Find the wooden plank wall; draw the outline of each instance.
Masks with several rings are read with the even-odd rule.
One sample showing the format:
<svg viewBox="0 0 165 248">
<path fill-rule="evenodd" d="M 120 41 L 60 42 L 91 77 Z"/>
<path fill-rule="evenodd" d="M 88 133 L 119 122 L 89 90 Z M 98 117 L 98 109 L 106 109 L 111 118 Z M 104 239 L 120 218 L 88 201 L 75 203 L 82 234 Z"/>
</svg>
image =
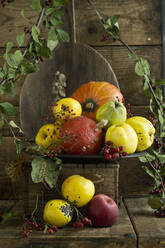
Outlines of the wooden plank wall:
<svg viewBox="0 0 165 248">
<path fill-rule="evenodd" d="M 118 13 L 121 16 L 119 21 L 121 37 L 139 56 L 143 56 L 149 60 L 153 77 L 159 79 L 162 75 L 162 60 L 161 55 L 162 51 L 161 28 L 161 0 L 98 0 L 93 0 L 93 2 L 105 18 Z M 75 0 L 75 32 L 77 42 L 85 43 L 91 46 L 101 53 L 110 63 L 117 77 L 120 84 L 121 90 L 127 102 L 131 104 L 131 110 L 134 115 L 149 116 L 148 105 L 148 101 L 143 92 L 141 79 L 135 75 L 134 68 L 134 62 L 129 59 L 127 50 L 116 41 L 112 40 L 101 42 L 104 31 L 92 7 L 84 0 Z M 23 30 L 25 26 L 30 26 L 36 22 L 38 16 L 35 11 L 32 11 L 30 7 L 31 0 L 17 0 L 13 3 L 8 5 L 4 8 L 0 7 L 0 65 L 4 64 L 2 56 L 4 51 L 4 47 L 7 41 L 13 41 L 16 47 L 16 35 Z M 131 159 L 120 161 L 120 190 L 122 195 L 130 196 L 135 195 L 142 195 L 147 193 L 150 182 L 149 178 L 144 172 L 138 159 Z M 11 134 L 6 126 L 2 131 L 5 136 L 3 145 L 0 145 L 0 199 L 6 199 L 13 194 L 13 186 L 15 189 L 15 184 L 11 183 L 6 174 L 6 166 L 11 159 L 15 157 L 15 148 L 12 142 Z M 73 30 L 72 25 L 71 0 L 70 1 L 66 10 L 65 23 L 72 39 Z M 7 96 L 1 97 L 1 101 L 9 101 L 18 107 L 19 105 L 19 96 L 23 81 L 17 84 L 16 95 L 14 98 Z M 25 9 L 25 15 L 31 19 L 28 25 L 20 14 L 20 9 Z M 14 117 L 15 121 L 19 124 L 19 117 Z"/>
</svg>

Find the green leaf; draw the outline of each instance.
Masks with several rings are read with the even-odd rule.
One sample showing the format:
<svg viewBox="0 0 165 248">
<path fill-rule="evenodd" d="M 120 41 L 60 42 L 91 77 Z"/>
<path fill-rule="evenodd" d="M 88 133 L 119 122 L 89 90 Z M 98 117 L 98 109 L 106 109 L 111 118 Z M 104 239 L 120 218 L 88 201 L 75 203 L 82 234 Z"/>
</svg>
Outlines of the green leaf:
<svg viewBox="0 0 165 248">
<path fill-rule="evenodd" d="M 159 157 L 158 157 L 161 163 L 164 164 L 165 162 L 165 155 L 161 154 L 159 154 Z"/>
<path fill-rule="evenodd" d="M 111 18 L 111 22 L 112 24 L 116 24 L 118 21 L 120 17 L 120 15 L 113 15 Z"/>
<path fill-rule="evenodd" d="M 162 132 L 161 134 L 161 138 L 164 138 L 165 136 L 165 132 Z"/>
<path fill-rule="evenodd" d="M 148 202 L 149 206 L 153 209 L 158 209 L 162 207 L 163 205 L 164 207 L 164 203 L 160 200 L 162 199 L 155 197 L 150 197 L 148 200 Z"/>
<path fill-rule="evenodd" d="M 150 75 L 150 66 L 147 60 L 143 58 L 142 58 L 136 63 L 135 67 L 135 71 L 137 75 L 142 76 L 146 75 Z"/>
<path fill-rule="evenodd" d="M 37 43 L 41 43 L 40 42 L 38 38 L 40 33 L 40 29 L 35 25 L 33 25 L 32 28 L 32 33 L 31 33 L 33 40 L 37 42 Z"/>
<path fill-rule="evenodd" d="M 4 78 L 5 75 L 2 68 L 0 68 L 0 78 Z"/>
<path fill-rule="evenodd" d="M 165 80 L 163 79 L 159 80 L 155 80 L 155 85 L 160 86 L 165 85 Z"/>
<path fill-rule="evenodd" d="M 0 86 L 0 96 L 4 94 L 5 92 L 5 86 Z"/>
<path fill-rule="evenodd" d="M 54 27 L 51 27 L 50 31 L 48 33 L 48 40 L 58 41 L 56 40 L 58 40 L 56 30 L 55 31 Z"/>
<path fill-rule="evenodd" d="M 25 20 L 28 22 L 29 22 L 29 19 L 25 17 L 24 11 L 26 10 L 22 9 L 21 11 L 21 15 L 24 19 Z"/>
<path fill-rule="evenodd" d="M 58 42 L 58 40 L 56 32 L 54 28 L 55 27 L 51 27 L 50 31 L 48 33 L 47 47 L 51 50 L 49 51 L 53 51 L 56 46 L 57 46 Z"/>
<path fill-rule="evenodd" d="M 21 129 L 12 119 L 9 123 L 10 126 L 14 128 L 17 128 L 19 131 L 19 133 L 23 133 L 22 129 Z"/>
<path fill-rule="evenodd" d="M 0 103 L 0 111 L 7 116 L 12 116 L 18 114 L 19 112 L 13 105 L 8 102 L 2 102 L 4 103 Z"/>
<path fill-rule="evenodd" d="M 39 70 L 37 66 L 34 64 L 30 62 L 24 61 L 21 63 L 20 69 L 21 73 L 21 75 L 26 75 L 30 73 L 37 72 Z"/>
<path fill-rule="evenodd" d="M 164 121 L 164 117 L 163 117 L 161 112 L 159 108 L 158 110 L 158 118 L 161 125 L 163 126 L 165 119 Z"/>
<path fill-rule="evenodd" d="M 8 79 L 12 79 L 16 76 L 15 75 L 16 70 L 12 68 L 9 68 L 8 71 Z"/>
<path fill-rule="evenodd" d="M 22 143 L 20 139 L 16 138 L 14 139 L 14 143 L 16 146 L 16 153 L 18 156 L 21 152 L 23 147 L 22 148 Z"/>
<path fill-rule="evenodd" d="M 46 10 L 46 15 L 48 15 L 52 14 L 55 10 L 55 8 L 49 8 L 47 9 Z"/>
<path fill-rule="evenodd" d="M 153 178 L 155 178 L 155 176 L 153 172 L 154 171 L 152 171 L 146 166 L 141 167 L 144 169 L 147 174 Z"/>
<path fill-rule="evenodd" d="M 160 172 L 159 172 L 161 176 L 165 176 L 165 166 L 163 166 L 160 170 Z"/>
<path fill-rule="evenodd" d="M 70 38 L 68 34 L 68 33 L 61 29 L 57 29 L 57 31 L 59 39 L 63 41 L 64 42 L 69 42 Z"/>
<path fill-rule="evenodd" d="M 4 143 L 3 142 L 3 136 L 0 135 L 0 144 Z"/>
<path fill-rule="evenodd" d="M 19 47 L 23 45 L 24 43 L 25 36 L 25 32 L 20 32 L 22 33 L 19 33 L 16 37 L 17 42 L 19 46 Z"/>
<path fill-rule="evenodd" d="M 6 75 L 7 71 L 7 65 L 8 64 L 4 63 L 3 67 L 3 71 Z"/>
<path fill-rule="evenodd" d="M 113 32 L 113 34 L 117 35 L 119 32 L 119 27 L 117 23 L 111 28 L 113 29 L 109 30 Z"/>
<path fill-rule="evenodd" d="M 56 17 L 51 17 L 50 20 L 51 23 L 54 27 L 62 25 L 64 23 L 62 21 L 55 18 Z"/>
<path fill-rule="evenodd" d="M 7 42 L 6 47 L 6 53 L 7 53 L 11 50 L 13 46 L 13 42 Z"/>
<path fill-rule="evenodd" d="M 129 57 L 134 60 L 137 61 L 139 60 L 138 56 L 134 53 L 129 53 Z"/>
<path fill-rule="evenodd" d="M 21 51 L 20 50 L 16 50 L 14 54 L 4 54 L 4 57 L 10 67 L 12 67 L 17 68 L 20 63 L 23 59 L 23 56 Z"/>
<path fill-rule="evenodd" d="M 41 1 L 39 0 L 32 0 L 32 2 L 30 6 L 31 8 L 35 10 L 40 11 L 42 10 Z"/>
<path fill-rule="evenodd" d="M 23 56 L 21 50 L 16 50 L 14 54 L 14 58 L 17 65 L 19 65 L 23 59 Z"/>
<path fill-rule="evenodd" d="M 33 51 L 33 42 L 30 42 L 29 45 L 29 49 L 28 49 L 31 54 Z"/>
<path fill-rule="evenodd" d="M 48 46 L 43 43 L 39 44 L 40 43 L 36 43 L 35 45 L 37 53 L 43 57 L 47 58 L 51 58 L 52 54 L 51 55 L 51 50 L 47 47 Z"/>
<path fill-rule="evenodd" d="M 2 219 L 1 224 L 3 224 L 7 222 L 9 218 L 10 219 L 12 217 L 14 217 L 20 214 L 19 213 L 18 211 L 13 211 L 15 212 L 10 212 L 4 213 Z"/>
<path fill-rule="evenodd" d="M 64 6 L 67 2 L 67 0 L 53 0 L 53 6 L 56 7 L 60 7 Z"/>
<path fill-rule="evenodd" d="M 15 85 L 11 80 L 9 84 L 8 83 L 8 88 L 7 92 L 9 93 L 11 97 L 15 97 L 16 92 L 15 91 Z"/>
<path fill-rule="evenodd" d="M 152 155 L 148 153 L 145 154 L 147 155 L 139 157 L 140 162 L 147 163 L 149 161 L 154 161 L 155 160 L 155 156 Z"/>
<path fill-rule="evenodd" d="M 47 47 L 51 50 L 49 51 L 53 51 L 56 47 L 58 44 L 58 40 L 54 41 L 55 40 L 48 40 L 47 43 Z"/>
<path fill-rule="evenodd" d="M 32 169 L 31 173 L 32 181 L 35 183 L 39 183 L 44 181 L 45 182 L 49 185 L 50 188 L 53 188 L 56 184 L 59 175 L 60 169 L 61 171 L 61 166 L 57 164 L 56 163 L 55 161 L 38 156 L 39 157 L 35 157 L 32 161 Z"/>
<path fill-rule="evenodd" d="M 61 19 L 64 14 L 64 10 L 62 8 L 61 10 L 57 10 L 53 15 L 54 17 L 60 20 L 61 20 Z"/>
</svg>

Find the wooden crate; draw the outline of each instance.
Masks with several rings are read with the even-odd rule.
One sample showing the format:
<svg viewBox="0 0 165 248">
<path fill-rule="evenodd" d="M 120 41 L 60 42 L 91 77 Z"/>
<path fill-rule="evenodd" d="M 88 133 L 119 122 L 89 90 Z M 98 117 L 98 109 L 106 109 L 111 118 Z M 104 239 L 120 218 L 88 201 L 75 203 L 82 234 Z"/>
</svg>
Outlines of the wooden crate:
<svg viewBox="0 0 165 248">
<path fill-rule="evenodd" d="M 60 174 L 58 181 L 58 185 L 61 186 L 63 181 L 68 177 L 72 175 L 77 174 L 85 177 L 93 181 L 95 185 L 95 190 L 96 190 L 95 194 L 102 193 L 108 195 L 112 198 L 118 203 L 119 203 L 119 164 L 117 163 L 105 163 L 107 162 L 97 163 L 97 161 L 94 163 L 65 163 L 63 164 L 63 168 Z M 51 190 L 47 190 L 42 184 L 36 184 L 31 181 L 31 177 L 29 175 L 28 179 L 29 181 L 27 182 L 24 197 L 24 205 L 25 213 L 30 214 L 33 210 L 35 207 L 37 197 L 37 193 L 39 197 L 39 205 L 41 205 L 43 201 L 45 202 L 51 199 L 59 198 L 59 194 L 54 190 L 56 189 Z"/>
</svg>

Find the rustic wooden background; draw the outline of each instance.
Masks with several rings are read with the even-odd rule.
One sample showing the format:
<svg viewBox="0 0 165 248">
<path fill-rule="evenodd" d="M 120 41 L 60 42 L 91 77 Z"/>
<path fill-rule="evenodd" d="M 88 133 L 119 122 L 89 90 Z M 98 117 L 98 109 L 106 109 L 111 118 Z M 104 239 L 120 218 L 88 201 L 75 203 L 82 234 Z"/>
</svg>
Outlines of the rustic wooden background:
<svg viewBox="0 0 165 248">
<path fill-rule="evenodd" d="M 149 60 L 153 77 L 159 79 L 162 75 L 162 60 L 161 55 L 162 51 L 161 28 L 161 0 L 155 0 L 92 0 L 100 12 L 106 17 L 116 14 L 120 14 L 120 19 L 119 23 L 121 32 L 121 36 L 124 41 L 128 43 L 131 47 L 138 55 L 143 56 Z M 92 7 L 84 0 L 75 0 L 75 33 L 77 41 L 91 46 L 102 54 L 110 63 L 117 77 L 120 84 L 121 90 L 127 102 L 131 104 L 131 110 L 134 115 L 149 116 L 148 106 L 148 102 L 143 92 L 141 79 L 135 75 L 134 68 L 134 63 L 129 59 L 127 50 L 116 41 L 112 40 L 110 41 L 100 42 L 104 31 Z M 36 22 L 37 16 L 36 12 L 29 7 L 31 0 L 17 0 L 13 3 L 8 5 L 4 8 L 0 7 L 0 66 L 3 62 L 2 55 L 4 51 L 4 47 L 7 41 L 13 41 L 16 48 L 17 44 L 15 38 L 18 33 L 22 31 L 27 24 L 20 14 L 21 9 L 25 9 L 25 14 L 30 20 L 30 25 Z M 150 178 L 143 172 L 142 166 L 137 159 L 130 159 L 120 161 L 120 191 L 123 196 L 128 196 L 143 195 L 147 193 L 150 182 Z M 8 127 L 4 127 L 2 133 L 5 137 L 2 145 L 0 145 L 0 199 L 7 199 L 11 197 L 19 197 L 14 194 L 16 188 L 21 188 L 20 184 L 11 182 L 6 173 L 6 166 L 15 156 L 15 147 L 12 142 L 12 137 Z M 71 1 L 69 1 L 66 11 L 65 20 L 65 25 L 71 36 L 71 40 L 73 40 L 73 29 L 72 20 Z M 1 101 L 9 101 L 19 108 L 19 96 L 23 80 L 17 84 L 16 92 L 16 96 L 13 98 L 7 96 L 1 97 Z M 13 117 L 14 121 L 19 124 L 19 117 Z"/>
</svg>

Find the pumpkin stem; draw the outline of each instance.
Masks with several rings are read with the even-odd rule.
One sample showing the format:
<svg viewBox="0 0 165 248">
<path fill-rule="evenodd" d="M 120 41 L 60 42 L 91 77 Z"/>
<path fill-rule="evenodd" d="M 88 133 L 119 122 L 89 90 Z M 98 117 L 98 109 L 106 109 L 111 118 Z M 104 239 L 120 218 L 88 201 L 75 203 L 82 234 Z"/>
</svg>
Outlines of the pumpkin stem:
<svg viewBox="0 0 165 248">
<path fill-rule="evenodd" d="M 94 108 L 94 104 L 92 102 L 88 102 L 86 105 L 86 108 L 89 109 L 93 109 Z"/>
<path fill-rule="evenodd" d="M 109 120 L 102 119 L 101 121 L 96 124 L 95 132 L 96 132 L 100 129 L 107 125 L 108 121 Z"/>
</svg>

